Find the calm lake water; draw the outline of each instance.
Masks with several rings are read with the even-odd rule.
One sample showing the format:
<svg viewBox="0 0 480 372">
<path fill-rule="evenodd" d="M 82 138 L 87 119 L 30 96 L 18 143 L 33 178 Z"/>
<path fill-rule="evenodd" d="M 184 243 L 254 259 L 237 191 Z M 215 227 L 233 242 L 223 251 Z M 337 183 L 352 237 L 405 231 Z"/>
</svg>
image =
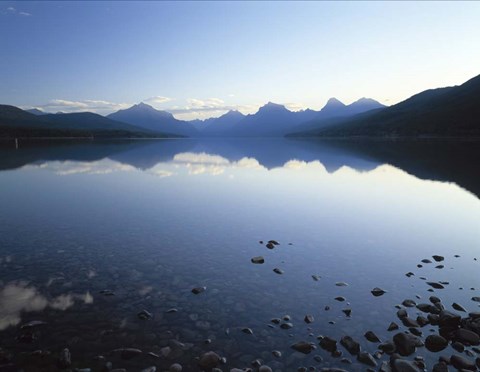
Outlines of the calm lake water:
<svg viewBox="0 0 480 372">
<path fill-rule="evenodd" d="M 300 367 L 336 367 L 357 372 L 368 368 L 338 344 L 341 357 L 320 348 L 317 336 L 328 336 L 337 340 L 348 334 L 360 343 L 362 350 L 375 353 L 379 344 L 367 341 L 363 334 L 371 329 L 383 342 L 406 328 L 396 316 L 396 306 L 406 299 L 427 303 L 432 289 L 426 281 L 449 283 L 435 293 L 449 311 L 454 301 L 472 313 L 480 308 L 471 298 L 480 295 L 480 175 L 478 142 L 323 142 L 292 140 L 167 140 L 149 141 L 21 143 L 17 150 L 12 143 L 0 145 L 0 363 L 18 365 L 26 371 L 53 371 L 62 369 L 57 360 L 64 347 L 71 351 L 72 367 L 102 371 L 106 363 L 135 372 L 154 365 L 160 372 L 179 362 L 185 371 L 198 371 L 198 357 L 211 350 L 227 360 L 217 366 L 223 370 L 250 367 L 255 358 L 277 371 L 295 371 Z M 421 346 L 414 355 L 424 356 L 429 371 L 440 355 L 459 354 L 450 346 L 436 354 Z M 317 348 L 308 354 L 299 353 L 289 346 L 300 341 L 314 342 Z M 138 348 L 144 352 L 129 359 L 123 358 L 118 348 Z M 284 329 L 270 320 L 288 315 L 293 328 Z M 429 324 L 420 329 L 423 338 L 437 329 Z M 388 292 L 376 298 L 370 292 L 376 286 Z M 137 314 L 146 309 L 153 317 L 142 321 Z M 400 326 L 400 331 L 386 331 L 393 320 Z M 264 256 L 264 264 L 252 264 L 251 257 Z M 272 239 L 281 243 L 270 250 L 264 245 Z M 415 308 L 407 308 L 412 319 L 422 312 Z M 305 314 L 314 316 L 313 324 L 304 322 Z M 207 287 L 203 293 L 192 294 L 195 287 Z M 33 320 L 47 323 L 23 328 Z M 445 256 L 438 264 L 431 255 Z M 384 354 L 377 364 L 390 358 Z M 420 263 L 426 257 L 433 263 Z M 349 317 L 343 310 L 352 309 Z"/>
</svg>

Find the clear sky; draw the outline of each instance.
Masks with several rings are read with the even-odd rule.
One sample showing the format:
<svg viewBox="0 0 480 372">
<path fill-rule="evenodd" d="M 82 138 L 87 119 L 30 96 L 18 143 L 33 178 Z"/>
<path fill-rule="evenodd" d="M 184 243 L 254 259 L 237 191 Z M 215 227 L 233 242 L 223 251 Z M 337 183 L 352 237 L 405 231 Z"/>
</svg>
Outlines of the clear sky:
<svg viewBox="0 0 480 372">
<path fill-rule="evenodd" d="M 104 114 L 142 101 L 186 119 L 219 115 L 232 107 L 251 113 L 268 101 L 285 104 L 292 109 L 321 108 L 331 96 L 348 103 L 362 97 L 371 97 L 389 106 L 425 89 L 459 84 L 480 73 L 480 2 L 125 2 L 23 2 L 0 2 L 0 102 L 26 108 L 40 107 L 48 111 L 93 111 Z"/>
</svg>

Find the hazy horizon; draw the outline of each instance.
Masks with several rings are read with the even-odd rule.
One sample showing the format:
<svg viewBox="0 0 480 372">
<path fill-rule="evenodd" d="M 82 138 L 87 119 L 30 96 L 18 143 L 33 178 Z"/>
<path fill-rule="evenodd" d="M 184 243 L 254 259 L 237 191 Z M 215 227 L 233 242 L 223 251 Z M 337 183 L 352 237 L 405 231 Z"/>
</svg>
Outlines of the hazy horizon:
<svg viewBox="0 0 480 372">
<path fill-rule="evenodd" d="M 332 96 L 348 105 L 362 97 L 372 98 L 385 105 L 395 104 L 423 90 L 460 84 L 477 75 L 480 62 L 480 52 L 477 47 L 480 4 L 475 2 L 455 3 L 434 2 L 422 3 L 355 3 L 307 2 L 301 3 L 197 2 L 87 2 L 9 2 L 0 4 L 0 33 L 10 36 L 1 42 L 5 58 L 0 60 L 1 102 L 25 108 L 37 107 L 49 112 L 91 111 L 104 115 L 143 102 L 174 114 L 177 118 L 187 120 L 217 117 L 229 110 L 238 110 L 245 114 L 252 113 L 269 101 L 281 104 L 294 111 L 309 108 L 319 111 Z"/>
</svg>

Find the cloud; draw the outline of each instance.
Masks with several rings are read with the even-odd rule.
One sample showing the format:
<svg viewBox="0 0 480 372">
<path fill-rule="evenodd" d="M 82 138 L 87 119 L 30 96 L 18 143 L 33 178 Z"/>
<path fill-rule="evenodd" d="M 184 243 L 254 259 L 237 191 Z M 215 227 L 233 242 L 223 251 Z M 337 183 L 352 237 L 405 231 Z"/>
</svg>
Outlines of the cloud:
<svg viewBox="0 0 480 372">
<path fill-rule="evenodd" d="M 299 111 L 304 110 L 306 109 L 305 105 L 298 103 L 285 103 L 284 106 L 291 111 Z"/>
<path fill-rule="evenodd" d="M 93 174 L 97 175 L 104 174 L 108 174 L 118 172 L 130 172 L 136 170 L 133 166 L 113 161 L 109 159 L 102 159 L 104 160 L 90 162 L 72 161 L 52 161 L 40 164 L 41 165 L 31 165 L 25 167 L 32 167 L 50 170 L 58 175 L 65 176 L 77 174 Z"/>
<path fill-rule="evenodd" d="M 7 8 L 6 9 L 7 13 L 9 14 L 13 14 L 21 16 L 30 16 L 33 14 L 23 11 L 19 11 L 15 8 L 11 6 Z"/>
<path fill-rule="evenodd" d="M 132 105 L 128 103 L 117 103 L 101 100 L 89 100 L 73 101 L 62 99 L 54 99 L 43 105 L 36 106 L 44 111 L 53 112 L 59 112 L 57 111 L 66 112 L 90 111 L 94 112 L 115 111 L 122 109 L 126 109 Z"/>
<path fill-rule="evenodd" d="M 219 155 L 215 155 L 204 153 L 205 152 L 199 153 L 185 152 L 187 153 L 180 153 L 174 156 L 173 161 L 176 164 L 186 167 L 190 175 L 196 175 L 205 174 L 214 175 L 214 176 L 223 174 L 227 168 L 232 168 L 265 169 L 256 159 L 245 157 L 237 161 L 231 161 Z"/>
<path fill-rule="evenodd" d="M 222 99 L 218 98 L 199 99 L 197 98 L 188 98 L 185 106 L 174 106 L 165 110 L 173 114 L 178 118 L 186 120 L 197 119 L 205 119 L 211 117 L 217 117 L 231 110 L 236 110 L 245 113 L 252 113 L 258 110 L 259 105 L 230 105 L 225 103 Z"/>
<path fill-rule="evenodd" d="M 76 300 L 89 304 L 93 303 L 93 298 L 89 292 L 82 294 L 63 294 L 49 300 L 46 296 L 42 295 L 36 288 L 22 281 L 7 283 L 0 291 L 0 330 L 3 330 L 11 326 L 15 326 L 21 322 L 21 314 L 24 312 L 30 312 L 41 311 L 48 307 L 59 310 L 65 310 L 74 305 Z"/>
<path fill-rule="evenodd" d="M 155 104 L 160 104 L 172 101 L 172 99 L 168 97 L 160 96 L 154 96 L 144 100 L 143 102 Z"/>
</svg>

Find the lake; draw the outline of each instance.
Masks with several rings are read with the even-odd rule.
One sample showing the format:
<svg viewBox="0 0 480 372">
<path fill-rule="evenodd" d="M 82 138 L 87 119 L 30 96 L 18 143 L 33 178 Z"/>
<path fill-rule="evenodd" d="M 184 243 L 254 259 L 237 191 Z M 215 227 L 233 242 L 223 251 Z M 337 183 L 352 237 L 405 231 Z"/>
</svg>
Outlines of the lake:
<svg viewBox="0 0 480 372">
<path fill-rule="evenodd" d="M 21 142 L 17 150 L 12 142 L 0 145 L 0 364 L 11 365 L 5 370 L 48 371 L 79 368 L 101 371 L 113 368 L 139 371 L 155 365 L 160 372 L 179 362 L 185 372 L 217 367 L 224 371 L 267 365 L 274 371 L 320 370 L 329 367 L 361 372 L 374 363 L 363 353 L 360 361 L 339 343 L 342 337 L 351 335 L 379 366 L 390 358 L 387 354 L 376 353 L 380 343 L 367 340 L 364 334 L 371 330 L 383 343 L 402 331 L 416 332 L 421 340 L 440 331 L 436 324 L 410 324 L 396 315 L 399 308 L 406 310 L 410 319 L 418 323 L 428 315 L 404 299 L 430 305 L 429 296 L 438 296 L 446 309 L 467 318 L 469 312 L 479 312 L 480 280 L 480 175 L 478 142 L 390 141 L 222 140 L 205 140 Z M 479 347 L 463 342 L 464 350 L 451 343 L 438 353 L 421 346 L 404 358 L 422 357 L 429 371 L 440 356 L 460 355 L 473 362 L 478 355 Z M 377 287 L 386 292 L 376 297 L 370 292 Z M 399 325 L 399 330 L 386 331 L 392 321 Z M 64 348 L 71 354 L 71 366 L 65 361 Z M 258 256 L 263 257 L 264 264 L 251 263 Z M 331 349 L 328 339 L 339 342 Z M 451 307 L 455 302 L 467 312 Z"/>
</svg>

